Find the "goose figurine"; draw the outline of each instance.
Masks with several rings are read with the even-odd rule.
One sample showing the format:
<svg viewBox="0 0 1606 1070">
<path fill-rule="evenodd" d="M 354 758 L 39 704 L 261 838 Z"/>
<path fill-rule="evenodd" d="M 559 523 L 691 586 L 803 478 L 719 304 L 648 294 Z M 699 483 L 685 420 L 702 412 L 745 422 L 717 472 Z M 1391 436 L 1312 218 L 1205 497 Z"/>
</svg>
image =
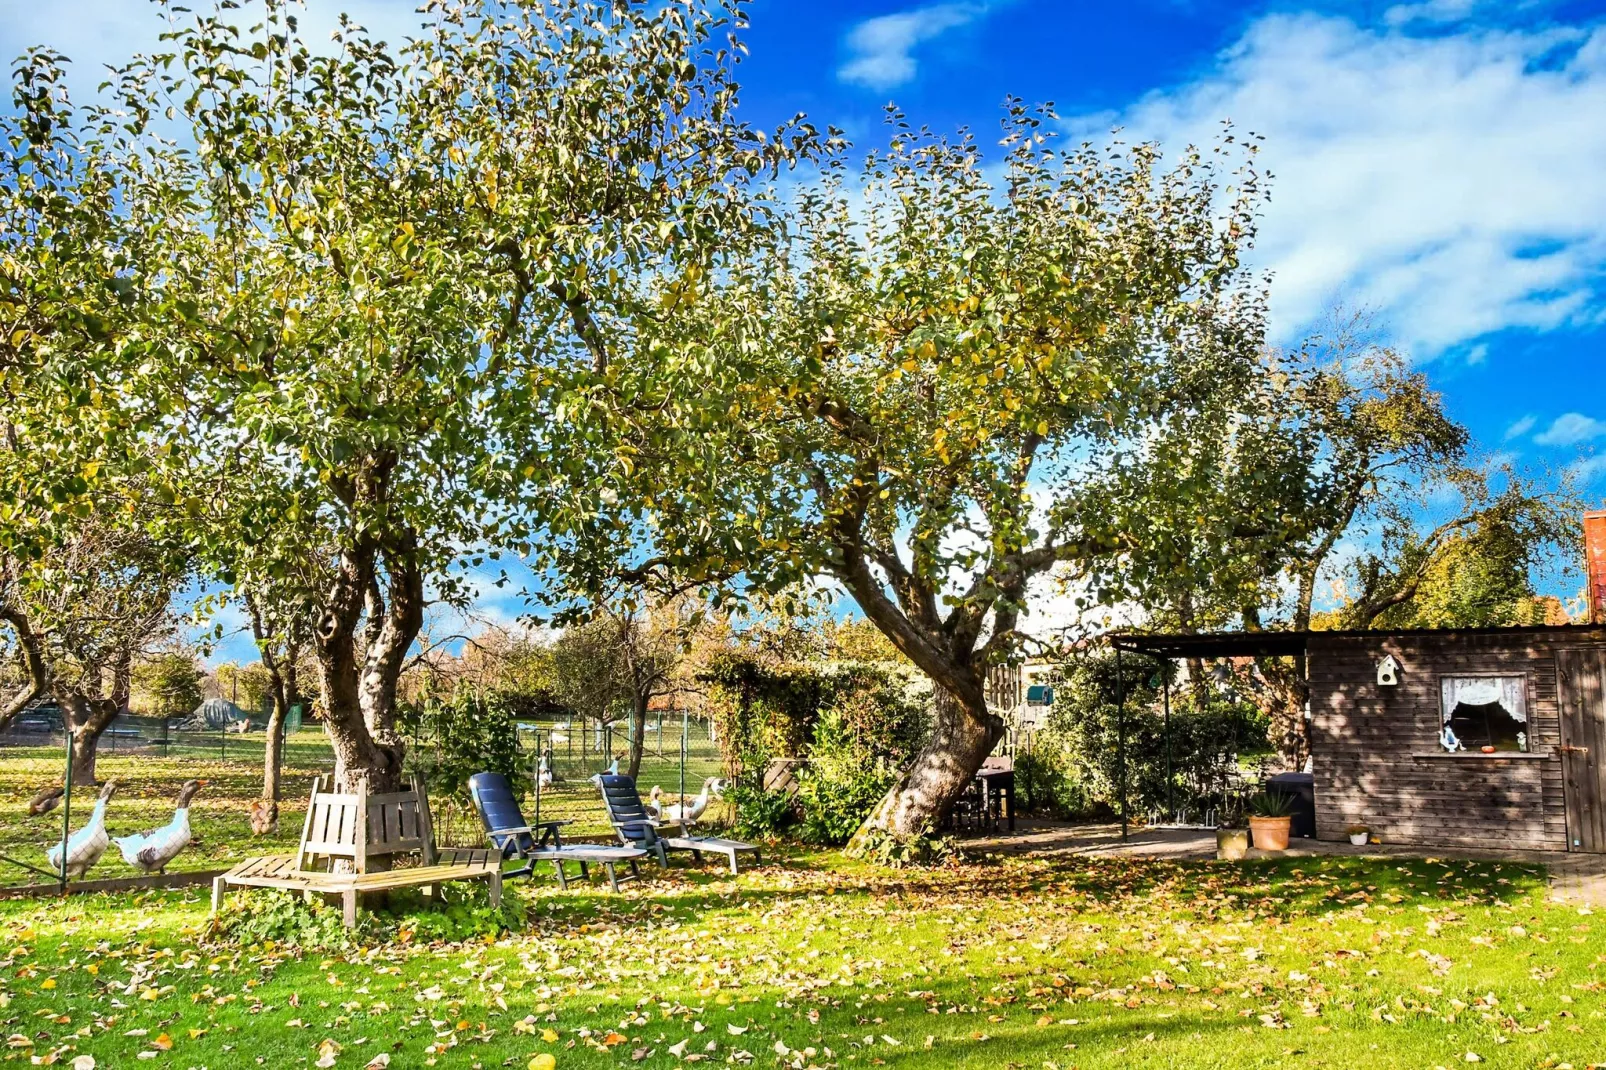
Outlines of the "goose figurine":
<svg viewBox="0 0 1606 1070">
<path fill-rule="evenodd" d="M 650 792 L 648 800 L 644 804 L 644 809 L 648 817 L 655 823 L 663 823 L 663 791 L 660 786 L 654 785 Z"/>
<path fill-rule="evenodd" d="M 69 879 L 82 878 L 100 859 L 110 843 L 105 825 L 106 811 L 110 800 L 116 789 L 116 781 L 108 781 L 103 787 L 87 823 L 65 841 L 66 857 L 66 875 Z M 58 842 L 47 854 L 50 867 L 58 874 L 62 871 L 63 843 Z"/>
<path fill-rule="evenodd" d="M 711 777 L 704 781 L 700 794 L 688 803 L 684 801 L 673 804 L 660 804 L 661 821 L 670 824 L 690 824 L 696 822 L 706 810 L 712 798 L 722 798 L 727 783 L 720 777 Z M 659 793 L 655 790 L 654 797 L 656 801 Z"/>
<path fill-rule="evenodd" d="M 147 873 L 159 873 L 188 846 L 191 836 L 189 822 L 189 808 L 191 800 L 208 781 L 192 779 L 184 782 L 178 795 L 176 811 L 173 818 L 166 826 L 147 832 L 114 839 L 127 863 Z"/>
<path fill-rule="evenodd" d="M 543 752 L 540 758 L 537 775 L 539 789 L 544 791 L 552 787 L 554 779 L 550 761 L 550 752 Z"/>
</svg>

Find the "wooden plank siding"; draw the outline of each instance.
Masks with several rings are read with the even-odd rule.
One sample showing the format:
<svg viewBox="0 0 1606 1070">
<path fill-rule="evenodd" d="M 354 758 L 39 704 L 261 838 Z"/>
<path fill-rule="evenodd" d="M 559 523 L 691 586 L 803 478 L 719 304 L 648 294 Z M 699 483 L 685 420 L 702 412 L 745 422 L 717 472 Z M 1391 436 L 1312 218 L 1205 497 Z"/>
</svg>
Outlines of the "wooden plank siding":
<svg viewBox="0 0 1606 1070">
<path fill-rule="evenodd" d="M 1567 850 L 1568 840 L 1561 760 L 1556 647 L 1606 642 L 1606 631 L 1575 632 L 1566 636 L 1516 629 L 1501 633 L 1398 636 L 1312 636 L 1307 650 L 1318 839 L 1342 840 L 1350 823 L 1363 823 L 1386 842 L 1485 848 Z M 1439 743 L 1441 676 L 1520 675 L 1527 678 L 1529 755 L 1444 754 Z M 1376 684 L 1377 663 L 1391 653 L 1400 664 L 1399 683 L 1391 687 Z"/>
</svg>

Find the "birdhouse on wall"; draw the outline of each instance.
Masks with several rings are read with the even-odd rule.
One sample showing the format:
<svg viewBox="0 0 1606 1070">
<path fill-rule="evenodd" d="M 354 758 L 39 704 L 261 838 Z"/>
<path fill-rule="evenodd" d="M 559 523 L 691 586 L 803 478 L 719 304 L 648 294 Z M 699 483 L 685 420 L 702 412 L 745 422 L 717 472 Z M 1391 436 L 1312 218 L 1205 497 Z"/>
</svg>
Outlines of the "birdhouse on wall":
<svg viewBox="0 0 1606 1070">
<path fill-rule="evenodd" d="M 1401 666 L 1392 654 L 1384 656 L 1379 662 L 1377 668 L 1377 685 L 1395 687 L 1398 683 L 1398 674 Z"/>
</svg>

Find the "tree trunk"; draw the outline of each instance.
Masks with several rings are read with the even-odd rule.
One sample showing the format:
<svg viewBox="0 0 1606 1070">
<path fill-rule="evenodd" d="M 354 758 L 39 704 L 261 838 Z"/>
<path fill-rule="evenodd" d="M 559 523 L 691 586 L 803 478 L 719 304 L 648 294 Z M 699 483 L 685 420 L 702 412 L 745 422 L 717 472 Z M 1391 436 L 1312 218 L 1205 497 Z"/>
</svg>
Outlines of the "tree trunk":
<svg viewBox="0 0 1606 1070">
<path fill-rule="evenodd" d="M 631 727 L 631 738 L 628 759 L 628 775 L 633 779 L 639 778 L 644 751 L 644 739 L 650 696 L 639 693 L 633 696 L 633 703 Z"/>
<path fill-rule="evenodd" d="M 84 787 L 96 784 L 98 740 L 122 709 L 122 704 L 115 699 L 94 698 L 75 693 L 57 696 L 63 715 L 65 729 L 72 739 L 72 779 L 75 786 Z"/>
<path fill-rule="evenodd" d="M 10 625 L 14 633 L 24 672 L 24 684 L 13 695 L 0 701 L 0 731 L 7 730 L 20 714 L 51 689 L 51 675 L 44 657 L 42 643 L 32 629 L 26 613 L 0 604 L 0 621 Z"/>
<path fill-rule="evenodd" d="M 903 839 L 931 833 L 946 815 L 954 802 L 969 786 L 976 773 L 1004 733 L 1004 722 L 986 709 L 982 683 L 979 679 L 969 695 L 961 696 L 939 685 L 935 688 L 932 736 L 910 767 L 889 792 L 854 837 L 857 842 L 871 829 L 881 829 Z"/>
<path fill-rule="evenodd" d="M 341 553 L 329 598 L 314 630 L 313 645 L 318 662 L 326 731 L 335 755 L 334 788 L 359 795 L 400 790 L 405 746 L 395 728 L 396 689 L 406 652 L 422 625 L 422 578 L 404 553 L 389 563 L 391 604 L 387 607 L 380 596 L 375 571 L 377 548 L 360 546 Z M 366 649 L 359 653 L 357 635 L 367 611 Z"/>
</svg>

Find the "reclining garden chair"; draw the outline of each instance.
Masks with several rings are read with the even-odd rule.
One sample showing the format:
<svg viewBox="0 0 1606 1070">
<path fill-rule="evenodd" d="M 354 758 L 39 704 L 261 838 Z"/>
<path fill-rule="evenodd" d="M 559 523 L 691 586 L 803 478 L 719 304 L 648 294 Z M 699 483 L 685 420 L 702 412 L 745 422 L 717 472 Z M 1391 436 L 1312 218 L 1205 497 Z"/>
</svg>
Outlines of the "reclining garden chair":
<svg viewBox="0 0 1606 1070">
<path fill-rule="evenodd" d="M 553 864 L 560 888 L 568 890 L 568 875 L 565 868 L 568 863 L 578 864 L 582 879 L 589 879 L 589 866 L 595 864 L 603 866 L 613 890 L 617 893 L 621 881 L 639 878 L 638 860 L 647 856 L 647 851 L 637 847 L 562 843 L 560 828 L 566 821 L 549 821 L 532 828 L 526 821 L 506 777 L 498 773 L 483 772 L 472 775 L 468 783 L 471 798 L 482 823 L 490 846 L 503 860 L 522 858 L 527 862 L 523 868 L 504 873 L 503 877 L 533 875 L 535 863 L 548 860 Z M 615 868 L 621 861 L 628 864 L 630 873 L 621 879 Z"/>
<path fill-rule="evenodd" d="M 726 855 L 733 875 L 738 873 L 737 854 L 751 851 L 755 865 L 761 863 L 759 848 L 753 845 L 728 839 L 692 835 L 689 822 L 667 823 L 654 821 L 645 809 L 634 779 L 625 775 L 603 774 L 593 778 L 602 793 L 611 822 L 623 845 L 637 848 L 654 853 L 662 866 L 668 867 L 667 850 L 688 850 L 699 863 L 704 852 Z"/>
</svg>

